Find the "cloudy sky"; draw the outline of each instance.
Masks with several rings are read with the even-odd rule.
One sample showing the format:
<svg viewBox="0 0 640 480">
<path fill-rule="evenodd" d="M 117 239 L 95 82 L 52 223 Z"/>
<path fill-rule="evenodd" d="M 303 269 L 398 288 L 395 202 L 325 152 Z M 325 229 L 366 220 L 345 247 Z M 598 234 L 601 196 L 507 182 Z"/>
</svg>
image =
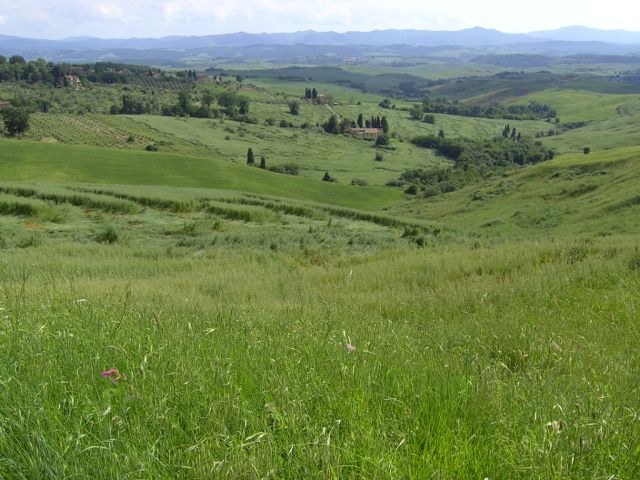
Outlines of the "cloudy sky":
<svg viewBox="0 0 640 480">
<path fill-rule="evenodd" d="M 239 32 L 288 32 L 310 29 L 322 31 L 333 30 L 338 31 L 404 28 L 451 30 L 479 26 L 498 29 L 507 32 L 524 32 L 570 25 L 584 25 L 598 28 L 639 30 L 640 26 L 640 11 L 634 2 L 626 0 L 610 0 L 606 2 L 589 0 L 537 0 L 533 2 L 524 2 L 496 0 L 450 0 L 435 2 L 423 0 L 227 0 L 0 0 L 0 34 L 45 38 L 61 38 L 84 35 L 110 38 L 176 35 L 200 35 Z"/>
</svg>

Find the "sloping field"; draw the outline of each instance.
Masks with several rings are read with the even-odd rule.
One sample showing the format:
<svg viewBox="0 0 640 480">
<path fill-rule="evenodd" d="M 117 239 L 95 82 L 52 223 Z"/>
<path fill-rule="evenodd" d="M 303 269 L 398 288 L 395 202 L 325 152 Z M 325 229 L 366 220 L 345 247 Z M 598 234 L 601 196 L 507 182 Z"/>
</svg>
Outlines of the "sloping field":
<svg viewBox="0 0 640 480">
<path fill-rule="evenodd" d="M 637 186 L 640 175 L 640 146 L 585 154 L 562 155 L 554 160 L 525 169 L 516 171 L 507 176 L 432 199 L 417 199 L 401 209 L 405 214 L 432 220 L 445 220 L 449 224 L 460 224 L 486 235 L 536 235 L 589 233 L 605 235 L 613 233 L 640 233 L 640 191 Z"/>
<path fill-rule="evenodd" d="M 2 166 L 0 181 L 15 181 L 82 182 L 106 184 L 145 185 L 160 185 L 184 187 L 214 188 L 288 197 L 364 209 L 379 209 L 402 199 L 401 191 L 380 187 L 353 187 L 278 174 L 221 160 L 164 154 L 68 145 L 35 143 L 31 142 L 0 140 L 0 162 Z"/>
</svg>

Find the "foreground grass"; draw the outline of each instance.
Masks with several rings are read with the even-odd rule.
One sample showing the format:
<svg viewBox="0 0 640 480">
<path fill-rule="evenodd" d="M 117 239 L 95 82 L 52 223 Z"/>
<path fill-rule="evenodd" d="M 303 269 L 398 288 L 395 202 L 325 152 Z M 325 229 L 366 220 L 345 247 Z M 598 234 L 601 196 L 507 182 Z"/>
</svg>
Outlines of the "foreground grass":
<svg viewBox="0 0 640 480">
<path fill-rule="evenodd" d="M 4 478 L 536 478 L 636 478 L 640 472 L 640 394 L 637 383 L 638 357 L 633 353 L 640 339 L 636 313 L 640 307 L 640 263 L 634 238 L 619 237 L 563 243 L 517 244 L 496 249 L 441 247 L 431 251 L 399 246 L 366 254 L 332 254 L 302 248 L 285 253 L 252 249 L 215 248 L 169 252 L 153 246 L 55 244 L 0 251 L 0 381 L 0 475 Z M 122 376 L 114 383 L 101 377 L 101 372 L 116 367 Z"/>
</svg>

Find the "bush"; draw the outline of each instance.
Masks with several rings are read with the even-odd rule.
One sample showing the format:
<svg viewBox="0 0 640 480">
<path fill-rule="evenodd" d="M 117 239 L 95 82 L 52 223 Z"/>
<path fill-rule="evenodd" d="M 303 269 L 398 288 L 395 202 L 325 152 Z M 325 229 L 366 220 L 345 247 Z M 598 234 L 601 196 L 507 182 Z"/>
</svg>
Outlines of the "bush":
<svg viewBox="0 0 640 480">
<path fill-rule="evenodd" d="M 388 136 L 385 134 L 380 134 L 376 140 L 375 145 L 378 146 L 385 146 L 389 145 L 390 141 Z"/>
<path fill-rule="evenodd" d="M 636 249 L 633 254 L 632 254 L 628 260 L 628 266 L 629 270 L 634 271 L 640 271 L 640 252 Z"/>
<path fill-rule="evenodd" d="M 300 111 L 300 104 L 297 100 L 293 100 L 288 103 L 289 110 L 292 115 L 298 115 Z"/>
<path fill-rule="evenodd" d="M 112 244 L 118 241 L 118 234 L 116 230 L 111 226 L 107 226 L 104 230 L 100 232 L 96 235 L 95 240 L 100 243 Z"/>
<path fill-rule="evenodd" d="M 23 133 L 29 129 L 30 114 L 25 110 L 12 108 L 3 112 L 2 115 L 4 122 L 4 127 L 10 137 Z"/>
<path fill-rule="evenodd" d="M 406 182 L 400 179 L 390 179 L 390 180 L 386 182 L 386 186 L 395 187 L 404 187 L 406 184 Z"/>
<path fill-rule="evenodd" d="M 323 175 L 322 181 L 329 182 L 336 182 L 336 179 L 332 177 L 329 173 L 330 172 L 325 172 L 324 177 Z"/>
<path fill-rule="evenodd" d="M 366 179 L 358 178 L 353 178 L 351 181 L 351 185 L 358 186 L 366 186 L 368 185 L 368 181 Z"/>
<path fill-rule="evenodd" d="M 384 157 L 382 153 L 381 152 L 377 152 L 374 158 L 375 161 L 383 161 Z"/>
<path fill-rule="evenodd" d="M 279 165 L 269 167 L 268 170 L 272 172 L 291 175 L 295 176 L 299 174 L 299 166 L 295 164 L 291 163 Z"/>
<path fill-rule="evenodd" d="M 583 153 L 586 155 L 588 155 L 589 154 L 591 150 L 590 151 L 590 147 L 586 147 L 583 149 Z"/>
<path fill-rule="evenodd" d="M 145 150 L 150 152 L 154 152 L 158 151 L 158 147 L 157 146 L 153 144 L 150 144 L 145 147 Z"/>
<path fill-rule="evenodd" d="M 428 187 L 424 188 L 423 195 L 426 198 L 430 198 L 438 195 L 441 194 L 441 193 L 440 189 L 436 186 L 426 186 Z"/>
<path fill-rule="evenodd" d="M 411 185 L 405 190 L 405 194 L 412 195 L 416 195 L 418 192 L 416 185 Z"/>
</svg>

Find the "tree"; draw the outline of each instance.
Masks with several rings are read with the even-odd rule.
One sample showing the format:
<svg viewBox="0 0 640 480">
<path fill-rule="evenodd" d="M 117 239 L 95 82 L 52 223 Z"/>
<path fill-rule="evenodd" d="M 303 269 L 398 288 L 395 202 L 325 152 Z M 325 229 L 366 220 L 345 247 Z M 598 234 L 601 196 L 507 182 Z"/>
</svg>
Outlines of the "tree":
<svg viewBox="0 0 640 480">
<path fill-rule="evenodd" d="M 293 100 L 288 103 L 288 104 L 290 112 L 292 115 L 298 115 L 300 110 L 300 104 L 297 100 Z"/>
<path fill-rule="evenodd" d="M 262 169 L 266 169 L 266 158 L 263 156 L 261 156 L 260 164 L 260 168 Z"/>
<path fill-rule="evenodd" d="M 24 57 L 18 55 L 14 55 L 9 58 L 9 63 L 13 65 L 20 64 L 25 64 L 27 63 Z"/>
<path fill-rule="evenodd" d="M 334 115 L 333 114 L 325 124 L 323 124 L 323 128 L 326 133 L 338 134 L 339 132 L 338 121 L 336 116 Z"/>
<path fill-rule="evenodd" d="M 390 143 L 389 140 L 388 136 L 386 134 L 382 134 L 377 137 L 375 144 L 377 146 L 385 146 L 389 144 Z"/>
<path fill-rule="evenodd" d="M 338 129 L 340 133 L 344 133 L 349 132 L 351 128 L 353 128 L 355 124 L 352 120 L 347 118 L 343 118 L 339 123 Z"/>
<path fill-rule="evenodd" d="M 190 94 L 187 90 L 183 90 L 178 93 L 178 104 L 179 108 L 183 114 L 187 115 L 191 115 L 193 108 Z"/>
<path fill-rule="evenodd" d="M 383 116 L 381 120 L 381 128 L 382 128 L 384 133 L 387 134 L 389 131 L 389 124 L 387 118 Z"/>
<path fill-rule="evenodd" d="M 314 89 L 313 87 L 312 92 L 312 99 L 317 99 L 318 93 L 315 87 Z"/>
<path fill-rule="evenodd" d="M 591 150 L 590 151 L 590 147 L 584 147 L 583 152 L 586 156 L 587 155 L 589 154 Z"/>
<path fill-rule="evenodd" d="M 249 112 L 249 101 L 244 97 L 239 97 L 238 102 L 239 100 L 239 113 L 242 115 L 247 115 Z"/>
<path fill-rule="evenodd" d="M 387 109 L 391 107 L 391 101 L 387 98 L 385 98 L 379 103 L 379 107 L 382 108 Z"/>
<path fill-rule="evenodd" d="M 330 172 L 325 172 L 324 177 L 323 175 L 322 181 L 329 182 L 333 182 L 337 181 L 328 173 Z"/>
<path fill-rule="evenodd" d="M 310 100 L 312 97 L 312 92 L 310 88 L 306 88 L 305 91 L 305 98 L 306 100 Z"/>
<path fill-rule="evenodd" d="M 248 148 L 247 155 L 247 165 L 254 165 L 255 163 L 255 159 L 254 154 L 252 150 L 252 148 Z"/>
<path fill-rule="evenodd" d="M 421 106 L 416 104 L 417 105 L 413 105 L 413 107 L 409 112 L 411 118 L 415 120 L 422 120 L 423 112 L 422 108 Z"/>
<path fill-rule="evenodd" d="M 5 64 L 7 60 L 3 55 L 0 55 L 0 65 Z"/>
<path fill-rule="evenodd" d="M 445 134 L 444 130 L 440 129 L 438 135 L 439 138 L 443 139 L 445 138 Z"/>
<path fill-rule="evenodd" d="M 423 118 L 423 122 L 426 123 L 431 124 L 435 124 L 435 116 L 432 114 L 425 114 Z"/>
<path fill-rule="evenodd" d="M 29 122 L 30 118 L 29 113 L 25 110 L 13 108 L 4 111 L 2 115 L 4 122 L 4 127 L 8 134 L 13 137 L 19 134 L 23 133 L 29 129 Z"/>
<path fill-rule="evenodd" d="M 215 97 L 214 93 L 210 90 L 206 90 L 202 95 L 201 101 L 202 105 L 204 105 L 208 107 L 210 107 L 213 102 L 215 101 Z"/>
<path fill-rule="evenodd" d="M 363 115 L 364 114 L 360 113 L 357 118 L 357 124 L 359 128 L 363 128 Z"/>
</svg>

